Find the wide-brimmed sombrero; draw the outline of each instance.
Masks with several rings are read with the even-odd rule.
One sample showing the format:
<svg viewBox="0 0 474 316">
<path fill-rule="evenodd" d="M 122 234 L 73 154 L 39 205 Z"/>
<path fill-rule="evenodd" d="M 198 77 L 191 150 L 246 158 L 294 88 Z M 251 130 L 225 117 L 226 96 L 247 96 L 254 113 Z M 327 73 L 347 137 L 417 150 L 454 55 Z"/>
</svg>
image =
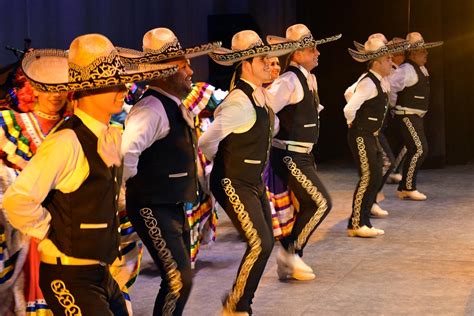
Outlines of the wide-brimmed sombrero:
<svg viewBox="0 0 474 316">
<path fill-rule="evenodd" d="M 406 39 L 410 44 L 410 48 L 409 46 L 408 50 L 426 49 L 435 47 L 443 45 L 443 41 L 430 42 L 426 43 L 423 38 L 421 34 L 418 32 L 412 32 L 407 34 Z"/>
<path fill-rule="evenodd" d="M 99 34 L 89 34 L 80 36 L 73 40 L 68 51 L 56 49 L 36 49 L 25 54 L 22 63 L 23 72 L 34 88 L 40 91 L 48 92 L 77 91 L 109 87 L 134 82 L 161 78 L 174 74 L 177 70 L 177 66 L 165 65 L 133 64 L 124 62 L 122 58 L 108 38 Z"/>
<path fill-rule="evenodd" d="M 287 54 L 293 51 L 299 47 L 299 44 L 295 42 L 272 44 L 265 44 L 257 33 L 251 30 L 244 30 L 235 34 L 232 39 L 231 45 L 231 49 L 221 48 L 215 50 L 209 54 L 213 61 L 221 65 L 230 66 L 240 61 L 259 56 L 267 55 L 269 57 L 274 57 Z"/>
<path fill-rule="evenodd" d="M 143 51 L 139 51 L 125 48 L 118 48 L 119 53 L 124 57 L 126 62 L 135 63 L 150 63 L 165 62 L 170 59 L 181 58 L 191 59 L 197 57 L 205 55 L 221 46 L 221 42 L 215 42 L 203 44 L 196 46 L 187 48 L 183 48 L 175 34 L 170 29 L 161 27 L 150 30 L 143 36 Z"/>
<path fill-rule="evenodd" d="M 401 45 L 407 46 L 406 45 L 401 43 L 405 42 L 409 42 L 405 40 L 397 37 L 391 40 L 392 41 L 387 41 L 387 40 L 384 34 L 380 33 L 374 33 L 369 36 L 368 39 L 377 38 L 381 39 L 386 45 L 388 49 L 396 48 Z M 358 51 L 363 51 L 365 50 L 364 46 L 365 45 L 353 40 L 354 45 Z"/>
<path fill-rule="evenodd" d="M 396 53 L 401 52 L 407 49 L 409 45 L 408 42 L 404 42 L 395 44 L 389 47 L 384 43 L 383 39 L 376 37 L 368 39 L 364 45 L 364 49 L 359 51 L 348 48 L 349 53 L 356 61 L 361 62 L 366 62 L 370 60 L 384 56 L 389 55 Z"/>
<path fill-rule="evenodd" d="M 320 39 L 314 39 L 313 35 L 306 25 L 302 24 L 296 24 L 287 28 L 285 37 L 283 37 L 272 35 L 268 35 L 266 38 L 269 43 L 272 44 L 296 42 L 299 44 L 299 48 L 313 47 L 319 45 L 337 40 L 341 38 L 343 34 L 339 34 L 324 38 Z"/>
</svg>

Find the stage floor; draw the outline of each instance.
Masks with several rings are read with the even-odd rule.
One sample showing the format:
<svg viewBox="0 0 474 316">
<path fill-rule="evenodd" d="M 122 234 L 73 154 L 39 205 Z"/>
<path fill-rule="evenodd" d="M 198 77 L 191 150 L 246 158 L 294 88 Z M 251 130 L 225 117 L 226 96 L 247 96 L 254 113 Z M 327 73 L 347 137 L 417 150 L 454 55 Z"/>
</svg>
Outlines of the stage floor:
<svg viewBox="0 0 474 316">
<path fill-rule="evenodd" d="M 304 259 L 313 269 L 318 277 L 312 281 L 279 281 L 276 272 L 276 262 L 277 242 L 262 278 L 252 306 L 254 315 L 289 316 L 295 315 L 474 315 L 474 164 L 431 170 L 422 170 L 418 177 L 418 189 L 429 196 L 425 202 L 401 201 L 395 196 L 396 185 L 386 185 L 384 189 L 385 199 L 379 204 L 391 214 L 385 219 L 373 219 L 373 225 L 385 230 L 385 236 L 369 239 L 346 237 L 347 219 L 350 213 L 353 192 L 357 179 L 356 169 L 346 166 L 321 164 L 319 168 L 321 177 L 332 197 L 333 203 L 332 211 L 311 238 L 304 252 Z M 231 287 L 245 247 L 244 243 L 239 241 L 237 234 L 225 214 L 220 214 L 217 241 L 212 246 L 202 246 L 196 266 L 194 285 L 184 313 L 190 316 L 219 315 L 222 299 Z M 135 316 L 151 315 L 156 294 L 159 288 L 160 278 L 147 252 L 142 263 L 142 270 L 131 293 Z"/>
</svg>

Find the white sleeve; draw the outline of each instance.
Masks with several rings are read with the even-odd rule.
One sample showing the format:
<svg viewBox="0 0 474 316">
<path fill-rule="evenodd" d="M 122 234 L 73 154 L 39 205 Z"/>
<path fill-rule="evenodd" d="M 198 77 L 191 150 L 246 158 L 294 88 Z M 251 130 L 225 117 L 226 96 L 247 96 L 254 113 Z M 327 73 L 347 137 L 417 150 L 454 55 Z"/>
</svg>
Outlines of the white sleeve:
<svg viewBox="0 0 474 316">
<path fill-rule="evenodd" d="M 223 139 L 233 132 L 238 133 L 242 133 L 250 129 L 256 121 L 256 114 L 251 102 L 245 94 L 239 90 L 235 90 L 216 108 L 214 115 L 214 120 L 210 125 L 207 130 L 203 133 L 199 139 L 199 147 L 207 159 L 211 161 L 213 160 L 217 152 L 219 144 Z"/>
<path fill-rule="evenodd" d="M 358 78 L 356 82 L 355 82 L 350 86 L 347 88 L 344 94 L 344 95 L 346 102 L 350 102 L 349 101 L 355 92 L 357 86 L 360 81 L 366 74 L 367 73 L 364 73 Z"/>
<path fill-rule="evenodd" d="M 285 106 L 298 103 L 303 99 L 304 95 L 303 87 L 301 85 L 297 76 L 292 72 L 286 72 L 280 76 L 271 84 L 269 88 L 265 90 L 265 94 L 266 104 L 272 108 L 275 113 L 277 113 L 282 110 Z"/>
<path fill-rule="evenodd" d="M 66 129 L 50 135 L 42 144 L 37 152 L 4 195 L 3 204 L 5 210 L 12 225 L 25 234 L 43 240 L 47 235 L 50 227 L 51 215 L 41 204 L 53 188 L 66 193 L 71 192 L 78 188 L 89 174 L 89 169 L 80 144 L 74 131 Z M 68 188 L 68 190 L 61 189 Z"/>
<path fill-rule="evenodd" d="M 364 102 L 374 97 L 374 89 L 375 91 L 375 96 L 377 95 L 377 91 L 375 85 L 370 78 L 365 78 L 359 82 L 356 89 L 354 94 L 346 105 L 343 110 L 348 125 L 355 119 L 356 113 Z"/>
<path fill-rule="evenodd" d="M 152 96 L 148 96 L 136 104 L 132 109 L 126 119 L 124 133 L 123 133 L 121 150 L 124 158 L 124 164 L 123 179 L 124 181 L 136 175 L 139 158 L 142 152 L 152 145 L 155 141 L 165 137 L 169 134 L 170 126 L 166 112 L 160 100 Z"/>
</svg>

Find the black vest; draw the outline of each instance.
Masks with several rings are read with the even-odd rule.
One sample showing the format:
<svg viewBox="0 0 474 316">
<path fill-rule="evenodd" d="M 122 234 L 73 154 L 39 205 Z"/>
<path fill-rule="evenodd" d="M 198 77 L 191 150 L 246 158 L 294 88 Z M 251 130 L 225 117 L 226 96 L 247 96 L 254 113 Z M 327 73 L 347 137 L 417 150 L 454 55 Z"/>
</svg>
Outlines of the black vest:
<svg viewBox="0 0 474 316">
<path fill-rule="evenodd" d="M 156 141 L 149 147 L 141 153 L 137 168 L 137 174 L 128 180 L 126 194 L 127 200 L 132 199 L 141 203 L 139 204 L 174 204 L 182 202 L 195 202 L 197 198 L 198 184 L 196 165 L 195 143 L 192 129 L 187 124 L 182 115 L 181 111 L 175 102 L 171 99 L 149 88 L 142 97 L 150 96 L 159 99 L 162 103 L 169 121 L 170 129 L 168 135 L 164 138 Z"/>
<path fill-rule="evenodd" d="M 280 130 L 275 138 L 282 140 L 287 140 L 312 143 L 317 143 L 319 132 L 319 116 L 317 108 L 319 104 L 319 98 L 316 92 L 312 92 L 308 87 L 307 80 L 303 73 L 296 67 L 290 66 L 287 71 L 290 71 L 296 74 L 303 88 L 304 95 L 302 100 L 298 103 L 285 106 L 277 115 L 280 121 Z"/>
<path fill-rule="evenodd" d="M 119 223 L 117 212 L 118 208 L 117 200 L 120 189 L 121 173 L 122 168 L 108 168 L 97 152 L 97 145 L 98 139 L 82 122 L 77 116 L 73 116 L 57 130 L 70 129 L 74 131 L 81 145 L 90 169 L 88 177 L 76 191 L 69 193 L 64 193 L 53 189 L 42 204 L 51 214 L 51 229 L 48 237 L 52 240 L 59 250 L 69 256 L 80 258 L 93 259 L 102 261 L 111 264 L 119 254 L 119 235 L 118 231 Z"/>
<path fill-rule="evenodd" d="M 270 108 L 257 106 L 255 103 L 252 95 L 253 89 L 250 85 L 243 81 L 239 81 L 234 89 L 231 93 L 238 89 L 244 92 L 251 102 L 256 113 L 256 122 L 247 132 L 241 133 L 231 133 L 219 143 L 218 150 L 214 162 L 212 173 L 216 173 L 223 178 L 228 178 L 240 180 L 254 185 L 262 182 L 263 171 L 267 161 L 271 140 L 274 120 L 273 113 Z"/>
<path fill-rule="evenodd" d="M 430 94 L 430 89 L 429 76 L 425 76 L 418 65 L 414 62 L 408 59 L 405 62 L 411 64 L 414 68 L 418 77 L 418 81 L 414 86 L 407 87 L 398 93 L 397 104 L 403 107 L 411 108 L 416 109 L 427 111 L 428 110 Z"/>
<path fill-rule="evenodd" d="M 355 128 L 372 133 L 378 131 L 382 127 L 388 107 L 388 98 L 387 94 L 383 92 L 379 79 L 370 71 L 360 80 L 363 80 L 367 77 L 371 79 L 374 83 L 376 87 L 378 94 L 373 98 L 365 101 L 357 111 L 355 118 L 352 124 L 354 129 Z"/>
</svg>

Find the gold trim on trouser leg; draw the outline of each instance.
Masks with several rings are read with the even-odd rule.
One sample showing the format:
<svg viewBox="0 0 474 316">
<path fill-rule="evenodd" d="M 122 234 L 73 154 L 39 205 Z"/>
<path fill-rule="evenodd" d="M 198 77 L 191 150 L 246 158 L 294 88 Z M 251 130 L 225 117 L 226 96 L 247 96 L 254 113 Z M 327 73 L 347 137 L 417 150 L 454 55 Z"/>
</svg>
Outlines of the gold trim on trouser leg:
<svg viewBox="0 0 474 316">
<path fill-rule="evenodd" d="M 60 280 L 53 280 L 51 283 L 51 288 L 59 302 L 61 306 L 65 307 L 65 315 L 70 316 L 74 315 L 77 316 L 82 316 L 81 310 L 79 306 L 75 304 L 75 298 L 66 287 L 65 283 Z"/>
<path fill-rule="evenodd" d="M 239 221 L 249 244 L 250 250 L 243 262 L 239 273 L 236 279 L 235 285 L 228 297 L 225 304 L 225 308 L 230 311 L 235 311 L 238 302 L 242 296 L 245 288 L 250 271 L 252 268 L 262 250 L 261 245 L 261 241 L 255 228 L 253 228 L 253 224 L 250 219 L 249 215 L 239 197 L 235 192 L 235 190 L 229 178 L 223 178 L 221 181 L 224 191 L 233 207 Z"/>
<path fill-rule="evenodd" d="M 163 308 L 163 316 L 172 315 L 176 307 L 176 303 L 180 296 L 180 291 L 183 286 L 181 278 L 181 274 L 177 267 L 177 263 L 173 258 L 170 250 L 166 247 L 166 243 L 161 235 L 161 231 L 157 224 L 157 220 L 154 216 L 150 208 L 140 208 L 140 214 L 144 220 L 148 229 L 148 233 L 153 243 L 154 247 L 157 251 L 158 256 L 161 261 L 166 272 L 166 276 L 168 280 L 170 289 L 165 298 L 165 302 Z"/>
<path fill-rule="evenodd" d="M 357 190 L 355 194 L 354 203 L 354 213 L 352 219 L 352 228 L 356 230 L 360 228 L 360 216 L 362 200 L 367 189 L 370 178 L 370 172 L 368 162 L 368 160 L 363 137 L 357 137 L 356 139 L 357 147 L 360 159 L 361 177 Z"/>
<path fill-rule="evenodd" d="M 404 117 L 403 120 L 411 135 L 417 149 L 410 162 L 410 164 L 407 173 L 405 185 L 408 190 L 412 190 L 412 184 L 414 173 L 418 159 L 423 153 L 423 148 L 419 137 L 416 132 L 416 131 L 408 117 Z"/>
<path fill-rule="evenodd" d="M 296 250 L 301 250 L 303 246 L 309 237 L 310 234 L 316 226 L 321 220 L 321 218 L 324 214 L 328 208 L 327 201 L 321 193 L 317 189 L 317 188 L 307 176 L 303 174 L 291 157 L 285 156 L 283 160 L 291 174 L 292 174 L 310 196 L 317 206 L 317 210 L 311 218 L 306 224 L 301 232 L 297 238 L 294 246 Z"/>
</svg>

